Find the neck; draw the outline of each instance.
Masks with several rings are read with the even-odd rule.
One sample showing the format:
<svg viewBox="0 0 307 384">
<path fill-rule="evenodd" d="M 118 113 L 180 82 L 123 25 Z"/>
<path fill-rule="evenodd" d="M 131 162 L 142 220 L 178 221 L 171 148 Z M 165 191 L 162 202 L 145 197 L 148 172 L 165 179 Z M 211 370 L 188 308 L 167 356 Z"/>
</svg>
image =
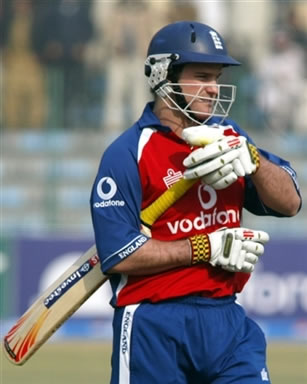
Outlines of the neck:
<svg viewBox="0 0 307 384">
<path fill-rule="evenodd" d="M 157 99 L 154 106 L 153 111 L 160 120 L 162 124 L 169 127 L 177 136 L 181 137 L 182 130 L 192 125 L 191 122 L 182 112 L 170 109 L 161 99 Z"/>
</svg>

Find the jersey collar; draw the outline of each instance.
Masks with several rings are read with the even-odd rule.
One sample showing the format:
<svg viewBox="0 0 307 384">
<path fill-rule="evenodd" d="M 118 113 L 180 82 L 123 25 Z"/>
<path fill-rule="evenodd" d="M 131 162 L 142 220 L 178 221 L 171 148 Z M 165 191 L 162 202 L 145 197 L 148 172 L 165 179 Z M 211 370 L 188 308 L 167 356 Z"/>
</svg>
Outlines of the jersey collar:
<svg viewBox="0 0 307 384">
<path fill-rule="evenodd" d="M 157 129 L 158 130 L 165 132 L 171 132 L 170 128 L 161 124 L 161 122 L 158 117 L 154 114 L 153 110 L 154 102 L 148 102 L 146 106 L 141 117 L 138 122 L 139 125 L 141 129 L 149 127 L 153 127 Z"/>
</svg>

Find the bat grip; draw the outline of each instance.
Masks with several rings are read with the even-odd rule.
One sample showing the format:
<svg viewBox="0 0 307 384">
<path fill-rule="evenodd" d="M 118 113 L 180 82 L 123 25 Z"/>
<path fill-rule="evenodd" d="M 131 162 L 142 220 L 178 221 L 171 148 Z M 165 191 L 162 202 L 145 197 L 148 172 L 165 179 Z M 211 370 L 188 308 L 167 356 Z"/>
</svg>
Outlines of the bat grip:
<svg viewBox="0 0 307 384">
<path fill-rule="evenodd" d="M 190 179 L 188 180 L 183 178 L 174 184 L 167 190 L 157 199 L 150 205 L 142 211 L 140 216 L 143 224 L 150 227 L 160 216 L 178 200 L 199 180 L 197 179 Z"/>
</svg>

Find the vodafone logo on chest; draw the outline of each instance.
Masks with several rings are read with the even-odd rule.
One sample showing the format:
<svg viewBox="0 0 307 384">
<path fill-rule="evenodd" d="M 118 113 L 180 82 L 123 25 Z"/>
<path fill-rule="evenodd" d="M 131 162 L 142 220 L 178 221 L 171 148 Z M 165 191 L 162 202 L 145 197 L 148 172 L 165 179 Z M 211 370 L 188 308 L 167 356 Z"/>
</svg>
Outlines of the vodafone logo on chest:
<svg viewBox="0 0 307 384">
<path fill-rule="evenodd" d="M 202 208 L 208 210 L 215 206 L 217 201 L 217 194 L 215 190 L 211 187 L 210 186 L 201 184 L 198 189 L 198 197 Z"/>
<path fill-rule="evenodd" d="M 240 223 L 240 213 L 239 209 L 226 209 L 228 210 L 219 209 L 218 204 L 218 196 L 216 191 L 210 186 L 201 184 L 198 188 L 197 195 L 202 210 L 200 210 L 198 215 L 194 218 L 184 218 L 173 222 L 169 221 L 167 223 L 168 230 L 174 235 L 180 233 L 186 234 L 194 230 L 203 230 L 208 229 L 211 227 L 218 227 L 227 226 L 230 222 L 231 224 Z"/>
</svg>

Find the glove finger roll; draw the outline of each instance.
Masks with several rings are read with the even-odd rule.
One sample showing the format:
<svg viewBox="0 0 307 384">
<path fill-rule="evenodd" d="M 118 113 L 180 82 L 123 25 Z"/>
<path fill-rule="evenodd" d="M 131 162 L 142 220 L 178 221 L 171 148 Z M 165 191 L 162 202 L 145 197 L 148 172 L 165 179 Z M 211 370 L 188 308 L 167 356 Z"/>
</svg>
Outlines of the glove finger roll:
<svg viewBox="0 0 307 384">
<path fill-rule="evenodd" d="M 220 180 L 211 185 L 215 190 L 225 189 L 226 188 L 233 183 L 238 179 L 238 176 L 233 172 L 230 173 L 230 174 L 224 177 Z"/>
<path fill-rule="evenodd" d="M 262 255 L 264 252 L 264 246 L 259 242 L 251 241 L 247 240 L 242 242 L 242 249 L 246 250 L 247 252 L 251 252 L 258 256 Z"/>
<path fill-rule="evenodd" d="M 185 167 L 189 168 L 202 163 L 211 159 L 214 159 L 223 154 L 236 148 L 235 144 L 241 145 L 240 141 L 237 137 L 233 136 L 229 136 L 210 144 L 206 145 L 205 147 L 196 149 L 188 156 L 184 159 L 183 164 Z M 237 158 L 239 156 L 239 152 L 238 154 Z"/>
<path fill-rule="evenodd" d="M 229 163 L 219 169 L 204 176 L 202 180 L 207 184 L 211 185 L 212 184 L 233 172 L 233 167 L 231 163 Z"/>
<path fill-rule="evenodd" d="M 202 177 L 210 173 L 215 171 L 229 163 L 237 157 L 238 157 L 239 153 L 237 150 L 234 150 L 209 161 L 201 164 L 192 168 L 187 169 L 184 173 L 184 177 L 187 179 L 191 179 L 199 177 Z"/>
<path fill-rule="evenodd" d="M 236 176 L 241 176 L 241 177 L 245 176 L 246 173 L 244 167 L 241 162 L 240 159 L 234 159 L 232 163 L 233 168 L 235 172 L 238 175 Z"/>
<path fill-rule="evenodd" d="M 246 252 L 245 256 L 245 260 L 244 261 L 250 264 L 256 265 L 255 264 L 257 263 L 259 258 L 258 257 L 256 254 L 250 252 Z"/>
<path fill-rule="evenodd" d="M 243 264 L 241 271 L 241 272 L 248 273 L 252 273 L 254 270 L 254 264 L 249 263 L 245 261 Z"/>
</svg>

